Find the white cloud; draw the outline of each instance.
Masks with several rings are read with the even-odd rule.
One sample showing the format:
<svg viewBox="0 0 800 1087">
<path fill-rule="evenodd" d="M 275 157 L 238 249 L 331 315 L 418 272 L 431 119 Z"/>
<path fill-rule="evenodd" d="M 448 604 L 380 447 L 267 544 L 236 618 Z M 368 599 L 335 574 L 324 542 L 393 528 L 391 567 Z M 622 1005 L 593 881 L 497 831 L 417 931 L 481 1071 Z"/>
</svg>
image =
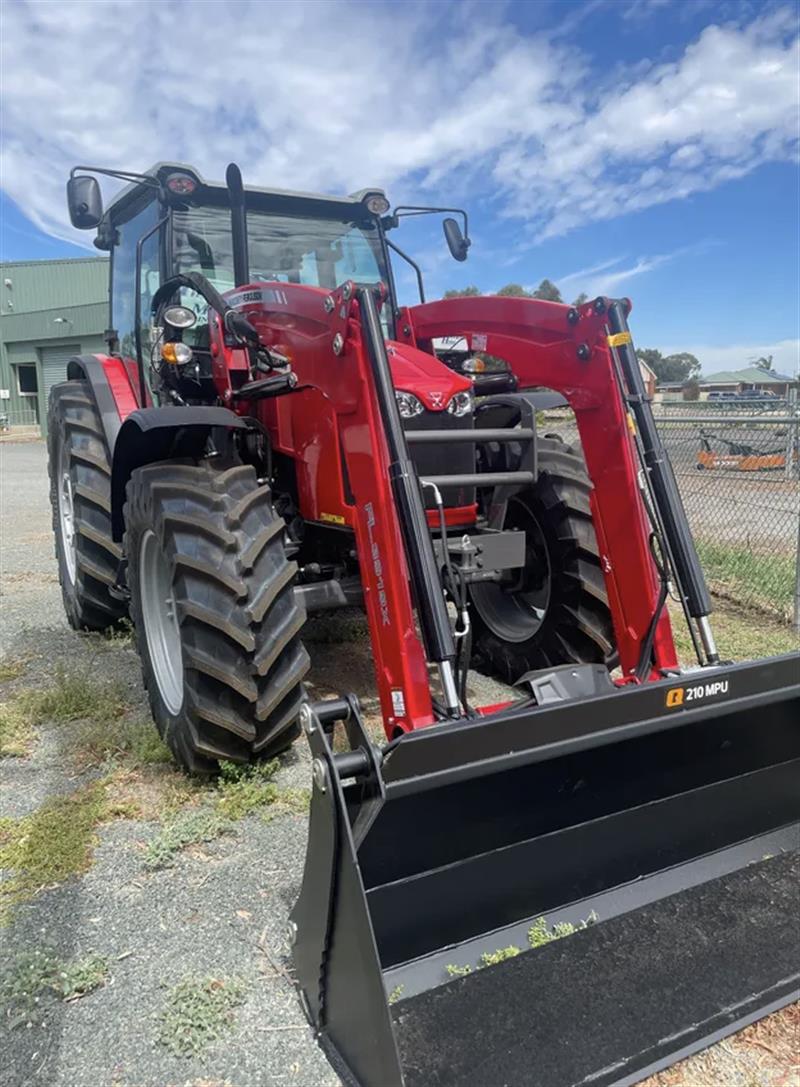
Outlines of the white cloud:
<svg viewBox="0 0 800 1087">
<path fill-rule="evenodd" d="M 236 158 L 249 182 L 338 192 L 381 183 L 400 198 L 479 191 L 500 198 L 500 209 L 529 221 L 533 236 L 552 236 L 574 227 L 715 187 L 771 160 L 790 159 L 797 151 L 797 50 L 794 13 L 790 7 L 745 25 L 709 26 L 673 63 L 636 66 L 629 81 L 598 92 L 598 72 L 566 39 L 544 31 L 523 36 L 505 19 L 503 5 L 406 4 L 401 21 L 390 6 L 353 2 L 277 2 L 131 3 L 126 0 L 64 0 L 60 3 L 20 1 L 3 5 L 3 188 L 35 222 L 56 235 L 66 233 L 63 184 L 69 167 L 80 161 L 142 170 L 159 158 L 190 161 L 209 177 L 220 177 L 228 160 Z M 648 270 L 633 265 L 627 277 Z"/>
<path fill-rule="evenodd" d="M 709 239 L 690 246 L 680 248 L 668 253 L 637 257 L 630 264 L 625 256 L 619 256 L 555 279 L 563 294 L 565 288 L 569 288 L 568 292 L 586 293 L 590 298 L 601 294 L 613 295 L 619 287 L 633 279 L 656 269 L 676 259 L 705 251 L 716 243 Z"/>
<path fill-rule="evenodd" d="M 753 364 L 759 357 L 773 356 L 773 370 L 784 374 L 800 376 L 800 339 L 786 339 L 775 342 L 716 345 L 703 344 L 693 345 L 668 345 L 659 348 L 665 355 L 687 351 L 700 360 L 703 372 L 708 374 L 725 370 L 738 370 Z"/>
</svg>

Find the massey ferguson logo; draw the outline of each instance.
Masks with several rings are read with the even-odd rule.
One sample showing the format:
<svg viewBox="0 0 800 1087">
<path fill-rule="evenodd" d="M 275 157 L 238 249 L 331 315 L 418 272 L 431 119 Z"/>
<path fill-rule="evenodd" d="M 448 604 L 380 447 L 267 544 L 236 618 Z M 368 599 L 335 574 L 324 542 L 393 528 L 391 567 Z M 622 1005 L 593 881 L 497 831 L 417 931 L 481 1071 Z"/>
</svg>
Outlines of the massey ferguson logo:
<svg viewBox="0 0 800 1087">
<path fill-rule="evenodd" d="M 432 392 L 428 394 L 433 408 L 440 409 L 444 407 L 444 393 L 440 392 Z"/>
</svg>

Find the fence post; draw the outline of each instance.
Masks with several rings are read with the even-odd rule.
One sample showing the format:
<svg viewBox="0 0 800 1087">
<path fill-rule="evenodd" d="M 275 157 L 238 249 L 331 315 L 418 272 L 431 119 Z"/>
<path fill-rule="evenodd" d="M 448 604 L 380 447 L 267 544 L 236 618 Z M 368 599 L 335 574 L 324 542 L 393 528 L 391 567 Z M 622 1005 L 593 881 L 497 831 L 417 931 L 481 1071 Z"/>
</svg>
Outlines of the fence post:
<svg viewBox="0 0 800 1087">
<path fill-rule="evenodd" d="M 785 461 L 784 474 L 786 479 L 792 479 L 796 478 L 795 454 L 798 449 L 798 429 L 795 423 L 790 423 L 787 427 L 785 449 Z M 787 416 L 794 417 L 798 408 L 795 389 L 788 389 L 786 402 L 787 408 Z"/>
<path fill-rule="evenodd" d="M 795 587 L 793 618 L 794 629 L 800 632 L 800 509 L 798 509 L 798 534 L 796 556 Z"/>
</svg>

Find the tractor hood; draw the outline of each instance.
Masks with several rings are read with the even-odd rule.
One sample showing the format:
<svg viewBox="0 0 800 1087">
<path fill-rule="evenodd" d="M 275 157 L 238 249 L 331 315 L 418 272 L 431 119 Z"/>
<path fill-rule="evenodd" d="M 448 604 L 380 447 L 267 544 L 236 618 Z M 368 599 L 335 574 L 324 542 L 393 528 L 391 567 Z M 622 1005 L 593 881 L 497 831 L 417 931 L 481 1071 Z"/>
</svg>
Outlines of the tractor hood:
<svg viewBox="0 0 800 1087">
<path fill-rule="evenodd" d="M 457 392 L 472 390 L 472 382 L 449 368 L 433 356 L 413 347 L 389 341 L 387 349 L 394 387 L 399 390 L 412 393 L 431 411 L 444 411 L 452 398 Z"/>
</svg>

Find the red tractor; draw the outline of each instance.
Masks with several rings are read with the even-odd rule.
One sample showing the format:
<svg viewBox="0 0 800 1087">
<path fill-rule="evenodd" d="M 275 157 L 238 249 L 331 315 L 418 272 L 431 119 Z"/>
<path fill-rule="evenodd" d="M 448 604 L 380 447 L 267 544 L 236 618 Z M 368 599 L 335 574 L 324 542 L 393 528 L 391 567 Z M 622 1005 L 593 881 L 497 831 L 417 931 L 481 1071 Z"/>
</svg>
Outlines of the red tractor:
<svg viewBox="0 0 800 1087">
<path fill-rule="evenodd" d="M 181 765 L 198 772 L 283 751 L 304 726 L 314 757 L 310 842 L 303 889 L 290 923 L 298 978 L 310 1018 L 344 1080 L 371 1085 L 628 1082 L 789 998 L 792 932 L 786 920 L 796 857 L 742 878 L 743 868 L 796 844 L 799 812 L 798 655 L 747 665 L 721 665 L 709 623 L 710 602 L 671 468 L 656 430 L 628 328 L 629 301 L 600 298 L 576 307 L 528 299 L 491 297 L 425 302 L 420 271 L 388 237 L 406 214 L 441 213 L 449 252 L 464 261 L 469 247 L 466 212 L 442 208 L 395 208 L 374 188 L 345 198 L 245 188 L 235 165 L 223 185 L 207 183 L 190 167 L 164 163 L 141 175 L 76 167 L 67 186 L 73 225 L 97 230 L 96 246 L 112 252 L 108 354 L 75 358 L 51 395 L 49 442 L 56 547 L 67 615 L 75 628 L 102 629 L 131 614 L 154 720 Z M 366 608 L 387 744 L 373 743 L 353 695 L 309 705 L 302 685 L 311 662 L 301 640 L 308 613 L 355 605 Z M 603 994 L 604 1013 L 533 1031 L 543 1000 L 566 977 L 569 986 Z M 580 967 L 531 938 L 531 952 L 465 979 L 545 918 L 576 934 Z M 536 430 L 540 389 L 555 390 L 574 410 L 582 449 Z M 520 688 L 519 700 L 488 708 L 470 705 L 466 678 L 471 663 Z M 743 900 L 768 913 L 786 940 L 780 962 L 742 925 L 727 922 Z M 666 604 L 670 592 L 681 604 L 697 653 L 698 669 L 687 676 L 678 666 Z M 421 303 L 402 307 L 397 300 L 389 251 L 417 269 Z M 130 182 L 104 213 L 96 172 Z M 444 337 L 467 342 L 467 361 L 434 348 Z M 683 915 L 692 917 L 691 955 L 677 954 Z M 481 1034 L 488 1001 L 504 1008 L 488 1039 Z M 343 722 L 350 750 L 335 753 L 330 733 Z M 640 999 L 654 987 L 679 994 L 666 1002 Z M 484 373 L 474 359 L 485 353 L 504 362 Z M 694 985 L 698 972 L 719 984 Z"/>
</svg>

